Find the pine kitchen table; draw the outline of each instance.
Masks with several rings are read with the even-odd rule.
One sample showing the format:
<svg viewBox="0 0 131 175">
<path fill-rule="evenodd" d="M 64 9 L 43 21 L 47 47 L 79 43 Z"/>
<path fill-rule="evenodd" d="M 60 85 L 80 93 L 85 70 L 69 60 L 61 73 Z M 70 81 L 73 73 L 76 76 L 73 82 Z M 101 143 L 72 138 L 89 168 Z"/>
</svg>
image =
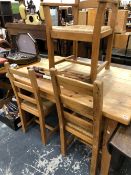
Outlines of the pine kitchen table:
<svg viewBox="0 0 131 175">
<path fill-rule="evenodd" d="M 109 170 L 110 161 L 111 157 L 107 150 L 107 144 L 109 139 L 116 127 L 118 123 L 124 124 L 125 125 L 129 125 L 131 121 L 131 70 L 127 69 L 128 67 L 124 66 L 121 68 L 112 66 L 111 65 L 110 70 L 104 70 L 99 73 L 97 79 L 102 80 L 104 84 L 103 105 L 103 118 L 105 123 L 104 126 L 104 133 L 102 147 L 102 152 L 101 171 L 101 175 L 107 175 Z M 65 62 L 58 65 L 57 64 L 57 69 L 62 72 L 71 73 L 73 77 L 75 73 L 77 74 L 79 79 L 79 77 L 84 79 L 87 75 L 86 76 L 87 70 L 87 66 L 79 65 L 78 65 L 74 63 Z M 55 101 L 53 91 L 51 80 L 44 79 L 38 78 L 38 84 L 42 94 L 48 99 L 54 102 Z M 48 75 L 49 71 L 48 68 L 49 64 L 47 59 L 41 59 L 43 60 L 35 64 L 30 65 L 30 67 L 34 66 L 44 68 L 44 70 Z M 68 93 L 69 96 L 78 100 L 86 103 L 87 97 L 83 96 L 83 97 L 73 92 L 66 92 L 66 91 L 63 93 Z M 24 67 L 17 69 L 21 72 L 27 72 L 27 66 L 24 66 Z M 23 80 L 27 81 L 28 84 L 28 80 Z"/>
</svg>

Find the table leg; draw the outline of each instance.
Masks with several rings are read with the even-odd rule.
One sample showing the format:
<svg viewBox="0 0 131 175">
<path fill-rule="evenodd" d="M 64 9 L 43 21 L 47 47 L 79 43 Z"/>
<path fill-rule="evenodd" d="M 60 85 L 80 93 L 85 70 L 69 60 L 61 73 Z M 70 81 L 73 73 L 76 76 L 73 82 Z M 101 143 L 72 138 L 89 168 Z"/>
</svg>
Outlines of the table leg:
<svg viewBox="0 0 131 175">
<path fill-rule="evenodd" d="M 110 138 L 115 129 L 116 129 L 117 123 L 116 121 L 109 119 L 106 118 L 105 120 L 105 124 L 104 133 L 102 147 L 102 153 L 101 168 L 100 175 L 108 175 L 109 169 L 110 164 L 111 156 L 108 151 L 107 149 L 107 145 L 108 141 Z"/>
</svg>

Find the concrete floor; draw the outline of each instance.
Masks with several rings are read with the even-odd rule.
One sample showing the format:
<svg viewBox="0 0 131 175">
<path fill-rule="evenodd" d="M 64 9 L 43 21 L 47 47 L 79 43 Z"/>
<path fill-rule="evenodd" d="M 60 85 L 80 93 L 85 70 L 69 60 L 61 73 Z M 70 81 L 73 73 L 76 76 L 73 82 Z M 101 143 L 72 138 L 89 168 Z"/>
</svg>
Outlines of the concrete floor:
<svg viewBox="0 0 131 175">
<path fill-rule="evenodd" d="M 77 141 L 74 142 L 69 149 L 66 157 L 63 157 L 60 153 L 60 149 L 59 132 L 52 136 L 52 137 L 49 141 L 49 142 L 45 147 L 41 142 L 40 134 L 39 127 L 40 126 L 35 126 L 31 127 L 29 131 L 26 134 L 22 133 L 21 129 L 17 130 L 19 131 L 14 131 L 2 123 L 0 121 L 0 175 L 89 175 L 89 164 L 91 152 L 92 151 L 83 144 Z"/>
<path fill-rule="evenodd" d="M 32 126 L 26 134 L 22 133 L 21 129 L 14 131 L 8 127 L 4 124 L 0 122 L 0 175 L 89 175 L 89 169 L 91 150 L 80 142 L 76 141 L 71 145 L 67 152 L 67 156 L 63 157 L 60 153 L 60 148 L 59 133 L 54 134 L 49 140 L 48 144 L 45 147 L 41 142 L 39 126 Z M 111 170 L 109 175 L 131 175 L 131 160 L 125 159 L 124 163 L 119 169 L 115 171 Z"/>
</svg>

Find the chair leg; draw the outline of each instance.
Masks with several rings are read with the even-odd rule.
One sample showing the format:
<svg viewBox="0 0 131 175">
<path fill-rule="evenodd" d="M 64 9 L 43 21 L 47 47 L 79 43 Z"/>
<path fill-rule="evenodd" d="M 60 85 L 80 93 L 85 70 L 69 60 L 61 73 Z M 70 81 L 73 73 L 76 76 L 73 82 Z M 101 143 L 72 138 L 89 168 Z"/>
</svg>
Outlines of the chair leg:
<svg viewBox="0 0 131 175">
<path fill-rule="evenodd" d="M 47 139 L 46 136 L 46 132 L 45 121 L 45 117 L 40 117 L 39 120 L 40 125 L 40 129 L 42 141 L 43 144 L 46 144 Z"/>
<path fill-rule="evenodd" d="M 53 40 L 50 36 L 50 32 L 48 30 L 47 35 L 47 39 L 48 53 L 49 65 L 49 69 L 50 68 L 55 66 L 54 53 L 54 45 Z"/>
<path fill-rule="evenodd" d="M 98 145 L 93 145 L 92 150 L 92 155 L 91 164 L 90 171 L 90 175 L 96 175 L 96 174 L 97 170 L 96 172 L 97 168 L 97 165 L 98 161 L 97 163 L 98 157 Z"/>
<path fill-rule="evenodd" d="M 61 148 L 61 153 L 64 157 L 66 154 L 66 147 L 65 134 L 64 128 L 60 128 L 60 134 Z"/>
<path fill-rule="evenodd" d="M 97 47 L 96 50 L 92 50 L 91 63 L 91 73 L 90 74 L 91 78 L 91 82 L 95 82 L 93 81 L 96 79 L 97 75 L 97 70 L 99 55 L 99 50 Z M 93 52 L 94 52 L 94 53 L 93 54 Z"/>
<path fill-rule="evenodd" d="M 75 56 L 75 60 L 77 60 L 78 52 L 78 41 L 73 41 L 73 55 Z"/>
<path fill-rule="evenodd" d="M 94 34 L 93 38 L 91 56 L 91 70 L 90 74 L 91 78 L 91 82 L 94 82 L 95 78 L 96 80 L 97 74 L 97 70 L 99 57 L 100 49 L 100 36 L 97 36 Z"/>
<path fill-rule="evenodd" d="M 107 41 L 107 45 L 106 54 L 105 61 L 108 61 L 108 63 L 105 68 L 105 69 L 109 69 L 110 68 L 111 60 L 112 53 L 113 41 L 113 34 L 109 36 L 108 35 Z"/>
<path fill-rule="evenodd" d="M 26 120 L 25 111 L 21 110 L 18 112 L 20 113 L 20 117 L 22 126 L 22 130 L 25 134 L 26 130 L 26 122 L 27 124 Z"/>
</svg>

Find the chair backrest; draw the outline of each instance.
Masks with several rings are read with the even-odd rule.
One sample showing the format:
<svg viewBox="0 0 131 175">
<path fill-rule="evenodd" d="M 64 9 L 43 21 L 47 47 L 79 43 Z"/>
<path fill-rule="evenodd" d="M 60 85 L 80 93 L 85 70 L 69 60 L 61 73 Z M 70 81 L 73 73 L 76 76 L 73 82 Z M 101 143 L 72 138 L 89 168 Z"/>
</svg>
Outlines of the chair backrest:
<svg viewBox="0 0 131 175">
<path fill-rule="evenodd" d="M 71 123 L 75 125 L 80 128 L 87 130 L 87 128 L 91 128 L 90 129 L 95 136 L 99 136 L 100 130 L 100 126 L 102 114 L 103 96 L 103 85 L 100 81 L 96 81 L 92 84 L 85 83 L 80 81 L 65 77 L 62 76 L 57 74 L 57 70 L 55 68 L 51 68 L 50 70 L 51 74 L 53 87 L 56 101 L 56 103 L 58 114 L 60 125 L 64 127 L 65 129 L 64 125 L 66 125 L 66 123 Z M 93 144 L 90 138 L 88 138 L 89 140 L 88 139 L 89 144 Z M 79 134 L 76 136 L 79 137 Z"/>
<path fill-rule="evenodd" d="M 11 83 L 13 89 L 18 103 L 19 109 L 21 106 L 21 102 L 24 100 L 29 103 L 35 105 L 40 112 L 43 108 L 42 107 L 42 102 L 41 100 L 38 86 L 35 73 L 33 69 L 29 69 L 27 74 L 23 72 L 19 72 L 17 69 L 11 68 L 10 69 L 9 63 L 6 62 L 5 65 L 6 70 Z M 38 116 L 39 117 L 37 113 L 36 116 Z M 32 113 L 31 111 L 28 112 Z"/>
</svg>

